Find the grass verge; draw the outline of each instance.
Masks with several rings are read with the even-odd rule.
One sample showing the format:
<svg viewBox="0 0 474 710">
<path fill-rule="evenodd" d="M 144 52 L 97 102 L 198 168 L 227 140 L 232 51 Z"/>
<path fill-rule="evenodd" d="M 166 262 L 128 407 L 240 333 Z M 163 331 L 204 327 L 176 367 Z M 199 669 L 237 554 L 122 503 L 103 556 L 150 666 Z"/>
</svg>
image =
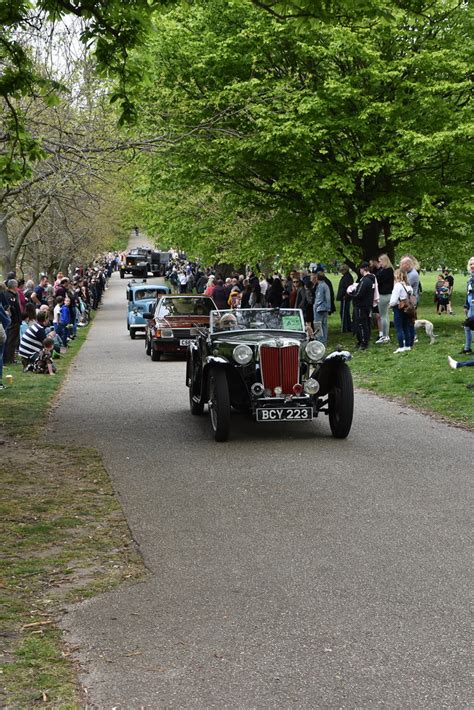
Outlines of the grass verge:
<svg viewBox="0 0 474 710">
<path fill-rule="evenodd" d="M 351 368 L 356 386 L 396 399 L 423 411 L 439 415 L 453 422 L 474 429 L 474 387 L 474 368 L 464 368 L 453 370 L 448 366 L 448 354 L 460 360 L 470 357 L 458 354 L 464 343 L 464 334 L 462 323 L 465 318 L 463 309 L 465 277 L 456 276 L 453 304 L 454 315 L 437 315 L 432 297 L 437 274 L 429 273 L 422 277 L 423 293 L 417 318 L 431 320 L 437 337 L 435 344 L 431 345 L 423 329 L 418 331 L 418 342 L 410 353 L 393 354 L 397 346 L 395 331 L 391 328 L 391 343 L 376 346 L 377 331 L 373 329 L 371 347 L 366 351 L 354 351 L 355 339 L 349 334 L 338 334 L 339 316 L 335 313 L 330 319 L 330 332 L 329 343 L 330 349 L 339 343 L 354 353 Z"/>
<path fill-rule="evenodd" d="M 1 673 L 0 706 L 8 708 L 78 708 L 86 705 L 76 680 L 75 668 L 55 622 L 64 611 L 65 604 L 83 599 L 127 580 L 137 578 L 144 573 L 143 561 L 135 547 L 121 509 L 99 455 L 94 450 L 53 445 L 43 441 L 43 427 L 51 402 L 58 391 L 70 364 L 86 335 L 82 330 L 68 353 L 57 361 L 58 374 L 53 377 L 21 372 L 20 366 L 6 367 L 4 373 L 14 375 L 13 386 L 1 391 L 0 423 L 3 431 L 0 449 L 2 464 L 0 476 L 2 499 L 0 506 L 0 581 Z"/>
</svg>

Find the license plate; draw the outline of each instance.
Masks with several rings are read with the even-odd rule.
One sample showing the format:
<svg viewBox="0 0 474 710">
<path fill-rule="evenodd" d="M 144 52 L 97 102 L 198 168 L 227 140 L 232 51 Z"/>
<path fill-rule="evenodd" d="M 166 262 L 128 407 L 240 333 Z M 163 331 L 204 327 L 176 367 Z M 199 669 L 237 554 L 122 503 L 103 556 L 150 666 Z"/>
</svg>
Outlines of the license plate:
<svg viewBox="0 0 474 710">
<path fill-rule="evenodd" d="M 180 339 L 179 343 L 181 347 L 182 346 L 187 346 L 191 344 L 192 340 L 190 339 Z"/>
<path fill-rule="evenodd" d="M 256 410 L 256 418 L 258 422 L 296 421 L 309 421 L 313 419 L 313 411 L 311 407 L 301 407 L 297 408 L 293 407 L 279 407 L 277 408 L 260 408 Z"/>
</svg>

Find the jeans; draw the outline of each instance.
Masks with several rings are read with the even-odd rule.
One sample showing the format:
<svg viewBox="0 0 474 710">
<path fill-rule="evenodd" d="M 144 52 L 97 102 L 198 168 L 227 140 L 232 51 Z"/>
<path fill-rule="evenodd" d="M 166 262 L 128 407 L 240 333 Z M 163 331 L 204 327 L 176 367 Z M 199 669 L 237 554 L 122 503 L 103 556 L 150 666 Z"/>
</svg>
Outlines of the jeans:
<svg viewBox="0 0 474 710">
<path fill-rule="evenodd" d="M 378 305 L 383 335 L 385 337 L 389 336 L 390 319 L 389 312 L 389 305 L 391 294 L 381 294 L 380 296 Z"/>
<path fill-rule="evenodd" d="M 465 340 L 464 349 L 471 349 L 472 345 L 472 330 L 469 328 L 465 326 L 464 328 L 465 336 Z"/>
<path fill-rule="evenodd" d="M 474 366 L 474 360 L 468 360 L 464 361 L 461 361 L 457 362 L 456 368 L 464 367 L 469 366 Z"/>
<path fill-rule="evenodd" d="M 411 340 L 410 327 L 410 322 L 404 311 L 399 309 L 398 307 L 393 307 L 394 319 L 394 323 L 399 347 L 411 347 L 413 344 L 413 340 Z"/>
<path fill-rule="evenodd" d="M 3 370 L 3 355 L 5 342 L 0 342 L 0 384 L 2 380 Z"/>
<path fill-rule="evenodd" d="M 66 325 L 62 323 L 57 323 L 55 326 L 56 331 L 62 342 L 64 347 L 67 347 L 67 339 L 68 341 L 67 330 Z"/>
<path fill-rule="evenodd" d="M 328 312 L 326 311 L 316 312 L 314 316 L 315 318 L 314 325 L 316 330 L 319 323 L 322 331 L 320 335 L 315 336 L 315 340 L 316 340 L 325 344 L 327 343 L 328 335 Z"/>
</svg>

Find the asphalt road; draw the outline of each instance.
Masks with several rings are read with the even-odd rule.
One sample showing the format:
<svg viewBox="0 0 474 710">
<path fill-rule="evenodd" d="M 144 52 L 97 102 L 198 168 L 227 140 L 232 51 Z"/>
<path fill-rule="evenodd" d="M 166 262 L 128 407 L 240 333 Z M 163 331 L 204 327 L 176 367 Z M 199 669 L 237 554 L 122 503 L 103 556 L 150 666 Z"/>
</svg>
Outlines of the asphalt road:
<svg viewBox="0 0 474 710">
<path fill-rule="evenodd" d="M 468 601 L 471 558 L 469 543 L 473 435 L 370 395 L 357 393 L 354 426 L 346 442 L 332 439 L 326 419 L 309 424 L 257 425 L 235 414 L 231 441 L 220 445 L 213 441 L 208 415 L 193 418 L 189 412 L 183 360 L 165 359 L 155 364 L 145 355 L 143 339 L 131 341 L 126 330 L 125 283 L 115 275 L 65 387 L 52 423 L 56 438 L 96 447 L 103 456 L 132 531 L 151 574 L 142 582 L 124 586 L 71 608 L 65 622 L 67 642 L 77 646 L 83 681 L 93 708 L 472 708 L 468 672 L 471 657 Z"/>
</svg>

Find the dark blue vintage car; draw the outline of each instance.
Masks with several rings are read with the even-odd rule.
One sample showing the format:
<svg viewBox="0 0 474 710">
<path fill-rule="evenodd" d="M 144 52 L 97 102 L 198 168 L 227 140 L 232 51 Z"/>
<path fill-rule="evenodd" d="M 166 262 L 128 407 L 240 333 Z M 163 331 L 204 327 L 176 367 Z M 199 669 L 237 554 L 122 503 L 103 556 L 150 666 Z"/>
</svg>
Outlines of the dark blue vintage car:
<svg viewBox="0 0 474 710">
<path fill-rule="evenodd" d="M 136 333 L 140 331 L 146 332 L 147 322 L 142 315 L 148 313 L 151 306 L 156 303 L 157 299 L 161 296 L 170 293 L 170 288 L 164 284 L 150 283 L 145 280 L 139 281 L 131 280 L 128 285 L 127 290 L 128 311 L 127 316 L 127 328 L 132 339 L 135 339 Z"/>
</svg>

